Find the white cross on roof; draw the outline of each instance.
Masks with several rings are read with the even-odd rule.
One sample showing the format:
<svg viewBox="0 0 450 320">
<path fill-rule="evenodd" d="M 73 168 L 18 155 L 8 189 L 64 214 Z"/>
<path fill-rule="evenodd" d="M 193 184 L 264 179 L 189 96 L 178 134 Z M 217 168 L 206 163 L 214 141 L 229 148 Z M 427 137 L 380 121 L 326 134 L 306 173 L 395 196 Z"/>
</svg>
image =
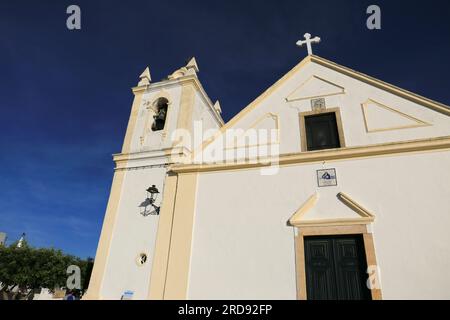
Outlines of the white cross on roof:
<svg viewBox="0 0 450 320">
<path fill-rule="evenodd" d="M 308 55 L 312 55 L 312 48 L 311 44 L 314 43 L 318 43 L 321 41 L 320 37 L 317 37 L 311 38 L 311 34 L 307 33 L 304 35 L 305 40 L 300 40 L 296 42 L 297 46 L 301 47 L 305 44 L 306 44 L 308 53 Z"/>
</svg>

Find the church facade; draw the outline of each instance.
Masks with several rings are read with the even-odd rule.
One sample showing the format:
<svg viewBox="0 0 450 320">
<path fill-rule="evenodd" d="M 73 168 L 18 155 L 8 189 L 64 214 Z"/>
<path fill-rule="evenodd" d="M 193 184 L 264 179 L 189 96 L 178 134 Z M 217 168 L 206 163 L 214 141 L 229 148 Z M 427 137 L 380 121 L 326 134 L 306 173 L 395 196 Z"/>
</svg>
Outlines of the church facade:
<svg viewBox="0 0 450 320">
<path fill-rule="evenodd" d="M 163 81 L 153 83 L 148 68 L 141 76 L 139 84 L 133 89 L 134 99 L 122 151 L 114 156 L 115 171 L 92 274 L 85 299 L 450 299 L 450 279 L 445 275 L 450 265 L 450 109 L 446 106 L 314 55 L 309 55 L 227 123 L 222 120 L 220 104 L 209 99 L 198 78 L 198 67 L 194 58 Z"/>
</svg>

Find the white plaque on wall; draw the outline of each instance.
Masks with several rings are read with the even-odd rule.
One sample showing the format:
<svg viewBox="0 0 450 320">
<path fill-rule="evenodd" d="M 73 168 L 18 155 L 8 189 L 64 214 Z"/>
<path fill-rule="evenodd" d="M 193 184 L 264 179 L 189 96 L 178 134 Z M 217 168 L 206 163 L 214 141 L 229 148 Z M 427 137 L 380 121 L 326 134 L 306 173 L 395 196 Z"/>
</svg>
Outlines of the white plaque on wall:
<svg viewBox="0 0 450 320">
<path fill-rule="evenodd" d="M 333 167 L 332 169 L 325 169 L 317 170 L 317 178 L 318 186 L 321 187 L 333 186 L 337 186 L 337 182 L 336 171 Z"/>
</svg>

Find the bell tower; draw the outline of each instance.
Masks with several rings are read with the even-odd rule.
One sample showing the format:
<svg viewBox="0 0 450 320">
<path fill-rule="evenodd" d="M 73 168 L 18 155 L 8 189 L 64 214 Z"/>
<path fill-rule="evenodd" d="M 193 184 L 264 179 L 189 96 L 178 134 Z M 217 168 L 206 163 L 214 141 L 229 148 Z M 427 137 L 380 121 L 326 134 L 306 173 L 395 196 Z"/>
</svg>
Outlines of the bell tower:
<svg viewBox="0 0 450 320">
<path fill-rule="evenodd" d="M 164 192 L 169 166 L 177 161 L 171 156 L 188 156 L 196 146 L 195 139 L 176 140 L 177 134 L 180 130 L 194 136 L 194 122 L 201 123 L 203 131 L 220 128 L 223 124 L 219 102 L 213 104 L 204 90 L 197 76 L 199 71 L 196 60 L 192 57 L 186 65 L 175 71 L 166 78 L 158 82 L 152 82 L 150 71 L 148 66 L 141 75 L 137 86 L 132 89 L 134 98 L 121 152 L 112 156 L 115 163 L 114 175 L 89 286 L 85 299 L 145 299 L 149 297 L 150 280 L 153 267 L 159 261 L 153 261 L 161 207 L 166 197 L 170 198 L 170 191 Z"/>
</svg>

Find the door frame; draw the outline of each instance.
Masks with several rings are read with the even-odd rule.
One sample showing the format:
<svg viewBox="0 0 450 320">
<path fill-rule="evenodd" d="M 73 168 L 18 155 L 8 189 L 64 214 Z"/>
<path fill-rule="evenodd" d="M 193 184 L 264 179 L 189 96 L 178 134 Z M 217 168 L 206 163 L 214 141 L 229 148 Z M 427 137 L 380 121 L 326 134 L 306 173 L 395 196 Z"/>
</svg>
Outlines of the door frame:
<svg viewBox="0 0 450 320">
<path fill-rule="evenodd" d="M 324 236 L 347 235 L 362 235 L 364 244 L 367 266 L 377 266 L 373 237 L 372 233 L 369 232 L 365 223 L 360 225 L 321 226 L 307 226 L 295 227 L 295 248 L 296 264 L 297 296 L 297 300 L 307 300 L 306 268 L 304 246 L 304 237 L 313 236 Z M 382 300 L 381 288 L 370 288 L 372 300 Z"/>
</svg>

